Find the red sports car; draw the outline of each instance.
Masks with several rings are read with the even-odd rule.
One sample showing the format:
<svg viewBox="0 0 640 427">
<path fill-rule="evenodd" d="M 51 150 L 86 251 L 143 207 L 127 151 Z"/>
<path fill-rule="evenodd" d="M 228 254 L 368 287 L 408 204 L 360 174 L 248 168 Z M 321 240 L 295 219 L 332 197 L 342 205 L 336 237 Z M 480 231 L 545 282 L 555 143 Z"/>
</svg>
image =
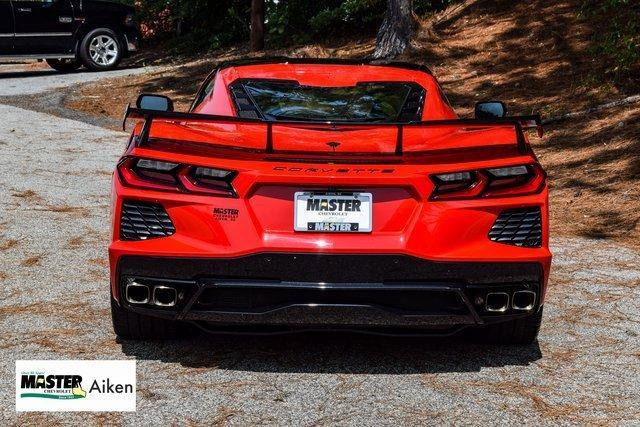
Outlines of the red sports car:
<svg viewBox="0 0 640 427">
<path fill-rule="evenodd" d="M 174 112 L 170 98 L 141 94 L 135 107 L 128 107 L 125 118 L 138 120 L 113 179 L 113 240 L 110 246 L 112 311 L 115 333 L 124 339 L 163 339 L 179 335 L 189 323 L 211 332 L 274 333 L 326 329 L 354 330 L 382 334 L 448 335 L 463 331 L 484 342 L 527 344 L 537 339 L 551 259 L 548 243 L 548 203 L 546 177 L 524 133 L 528 128 L 541 132 L 539 116 L 507 116 L 504 104 L 496 101 L 477 103 L 474 119 L 458 119 L 434 76 L 424 67 L 401 63 L 276 58 L 222 64 L 205 80 L 188 113 Z"/>
</svg>

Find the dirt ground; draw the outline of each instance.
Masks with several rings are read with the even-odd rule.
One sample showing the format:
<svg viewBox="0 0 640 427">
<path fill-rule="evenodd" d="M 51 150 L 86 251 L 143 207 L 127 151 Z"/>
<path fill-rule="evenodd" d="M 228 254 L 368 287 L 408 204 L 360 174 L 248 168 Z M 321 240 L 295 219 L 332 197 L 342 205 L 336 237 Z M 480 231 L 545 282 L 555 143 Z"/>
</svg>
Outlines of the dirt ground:
<svg viewBox="0 0 640 427">
<path fill-rule="evenodd" d="M 423 23 L 410 51 L 402 59 L 428 65 L 443 85 L 456 110 L 463 116 L 469 116 L 476 101 L 486 99 L 504 100 L 515 114 L 541 113 L 544 119 L 582 110 L 627 96 L 628 87 L 617 87 L 602 80 L 603 65 L 590 54 L 588 38 L 593 29 L 577 16 L 578 1 L 556 1 L 539 0 L 523 3 L 478 0 L 460 3 Z M 535 151 L 549 173 L 552 233 L 612 239 L 640 248 L 640 104 L 637 103 L 546 126 L 546 135 L 541 139 L 531 137 Z M 181 65 L 171 65 L 150 73 L 73 88 L 65 96 L 65 106 L 94 115 L 120 119 L 124 106 L 143 92 L 163 93 L 176 100 L 176 109 L 186 111 L 199 84 L 218 62 L 249 55 L 245 48 L 241 47 L 225 52 L 212 52 L 208 58 L 187 60 Z M 363 57 L 373 53 L 374 40 L 366 40 L 333 47 L 314 45 L 265 52 L 265 56 L 284 55 L 299 57 Z"/>
</svg>

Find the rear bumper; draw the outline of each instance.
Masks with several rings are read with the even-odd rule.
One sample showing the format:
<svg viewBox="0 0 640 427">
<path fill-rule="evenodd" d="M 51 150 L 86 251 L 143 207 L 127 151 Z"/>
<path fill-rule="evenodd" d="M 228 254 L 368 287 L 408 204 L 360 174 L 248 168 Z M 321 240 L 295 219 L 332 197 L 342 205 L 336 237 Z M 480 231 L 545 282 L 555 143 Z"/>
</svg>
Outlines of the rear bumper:
<svg viewBox="0 0 640 427">
<path fill-rule="evenodd" d="M 117 264 L 116 300 L 126 309 L 143 314 L 171 319 L 196 322 L 205 327 L 244 325 L 266 325 L 305 328 L 329 327 L 333 328 L 380 329 L 395 327 L 436 329 L 443 333 L 456 331 L 464 327 L 507 320 L 532 314 L 539 309 L 544 291 L 544 273 L 542 265 L 535 262 L 499 263 L 465 262 L 434 262 L 404 255 L 352 255 L 263 253 L 234 258 L 181 258 L 121 256 Z M 157 307 L 152 304 L 130 304 L 124 297 L 126 284 L 132 280 L 147 285 L 151 290 L 155 286 L 169 286 L 177 288 L 180 298 L 174 307 Z M 534 307 L 526 311 L 509 309 L 501 313 L 487 312 L 485 303 L 477 301 L 489 292 L 504 292 L 511 295 L 522 290 L 534 291 L 537 295 Z"/>
</svg>

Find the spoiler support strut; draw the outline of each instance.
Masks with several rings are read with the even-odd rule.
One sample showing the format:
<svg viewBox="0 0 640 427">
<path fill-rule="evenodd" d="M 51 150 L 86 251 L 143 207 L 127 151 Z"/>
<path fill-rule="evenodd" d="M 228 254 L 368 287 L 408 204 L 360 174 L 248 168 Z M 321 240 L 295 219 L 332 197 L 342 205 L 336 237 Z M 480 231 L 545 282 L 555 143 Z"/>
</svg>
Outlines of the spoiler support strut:
<svg viewBox="0 0 640 427">
<path fill-rule="evenodd" d="M 273 153 L 273 137 L 272 133 L 273 129 L 272 122 L 267 122 L 267 136 L 266 147 L 265 151 L 269 154 Z"/>
<path fill-rule="evenodd" d="M 395 153 L 398 156 L 402 156 L 403 150 L 403 131 L 404 129 L 402 125 L 398 125 L 397 128 L 397 139 Z"/>
</svg>

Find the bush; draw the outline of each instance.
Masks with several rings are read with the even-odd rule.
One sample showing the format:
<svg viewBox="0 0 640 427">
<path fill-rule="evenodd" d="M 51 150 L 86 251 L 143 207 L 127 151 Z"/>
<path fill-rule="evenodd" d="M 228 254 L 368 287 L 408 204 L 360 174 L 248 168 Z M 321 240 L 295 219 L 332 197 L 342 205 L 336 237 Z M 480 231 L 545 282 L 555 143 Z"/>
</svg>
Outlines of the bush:
<svg viewBox="0 0 640 427">
<path fill-rule="evenodd" d="M 277 2 L 269 1 L 267 6 L 267 26 L 269 37 L 269 43 L 276 46 L 294 43 L 304 43 L 342 36 L 369 35 L 374 32 L 381 21 L 385 8 L 385 0 L 327 0 L 310 2 L 305 0 L 289 0 Z"/>
<path fill-rule="evenodd" d="M 143 35 L 146 39 L 155 40 L 175 39 L 176 45 L 193 49 L 211 49 L 247 40 L 249 35 L 250 4 L 252 0 L 216 0 L 215 2 L 206 0 L 136 0 L 135 4 Z"/>
<path fill-rule="evenodd" d="M 199 50 L 223 47 L 248 40 L 251 4 L 251 0 L 135 0 L 144 36 L 148 39 L 163 40 L 177 38 L 175 44 L 182 50 Z M 266 0 L 266 20 L 267 42 L 270 47 L 279 47 L 294 44 L 322 41 L 338 37 L 371 36 L 375 34 L 384 16 L 386 9 L 386 0 Z M 414 0 L 414 8 L 417 15 L 424 15 L 445 7 L 452 0 Z M 119 0 L 130 4 L 133 0 Z"/>
<path fill-rule="evenodd" d="M 611 65 L 607 70 L 613 74 L 616 80 L 626 77 L 631 77 L 632 73 L 640 67 L 640 23 L 638 17 L 640 17 L 640 3 L 636 0 L 584 0 L 581 6 L 581 14 L 594 22 L 595 26 L 592 38 L 594 42 L 592 53 L 607 60 Z"/>
</svg>

